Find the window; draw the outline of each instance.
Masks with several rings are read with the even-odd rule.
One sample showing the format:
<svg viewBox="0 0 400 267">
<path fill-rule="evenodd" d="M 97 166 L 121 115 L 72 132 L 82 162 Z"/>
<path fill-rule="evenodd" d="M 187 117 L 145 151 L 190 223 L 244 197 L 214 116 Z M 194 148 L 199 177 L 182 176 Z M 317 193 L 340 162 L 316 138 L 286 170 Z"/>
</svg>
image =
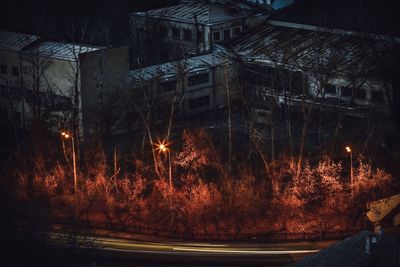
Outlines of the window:
<svg viewBox="0 0 400 267">
<path fill-rule="evenodd" d="M 176 84 L 177 86 L 176 80 L 171 80 L 173 81 L 169 81 L 163 82 L 161 83 L 161 87 L 165 92 L 174 91 L 176 90 Z"/>
<path fill-rule="evenodd" d="M 199 30 L 197 30 L 196 33 L 197 42 L 198 40 L 199 42 L 203 41 L 203 32 Z"/>
<path fill-rule="evenodd" d="M 192 99 L 189 100 L 189 109 L 194 109 L 202 107 L 209 106 L 210 104 L 210 97 L 209 95 L 201 97 Z"/>
<path fill-rule="evenodd" d="M 185 41 L 191 41 L 192 39 L 192 31 L 190 30 L 185 29 L 184 28 L 183 33 L 184 37 L 183 35 Z"/>
<path fill-rule="evenodd" d="M 189 87 L 207 83 L 209 82 L 209 74 L 207 73 L 204 74 L 196 75 L 188 77 L 188 85 Z"/>
<path fill-rule="evenodd" d="M 357 89 L 355 92 L 355 96 L 356 98 L 361 100 L 365 100 L 365 94 L 366 96 L 365 92 L 366 91 L 361 88 Z"/>
<path fill-rule="evenodd" d="M 71 110 L 72 108 L 72 103 L 70 98 L 65 96 L 56 95 L 52 95 L 52 109 L 55 111 L 62 111 Z"/>
<path fill-rule="evenodd" d="M 289 91 L 293 92 L 294 93 L 302 93 L 303 91 L 303 77 L 301 73 L 299 72 L 288 72 L 291 74 L 289 74 L 291 79 L 290 80 L 290 86 Z"/>
<path fill-rule="evenodd" d="M 234 28 L 233 29 L 233 37 L 236 37 L 240 35 L 241 31 L 241 27 L 236 27 Z"/>
<path fill-rule="evenodd" d="M 213 34 L 213 41 L 220 41 L 221 40 L 221 36 L 220 31 L 214 31 Z"/>
<path fill-rule="evenodd" d="M 17 111 L 14 111 L 13 114 L 13 118 L 14 122 L 18 125 L 21 124 L 21 113 Z"/>
<path fill-rule="evenodd" d="M 168 28 L 164 26 L 160 26 L 159 30 L 160 32 L 160 36 L 164 38 L 168 37 Z"/>
<path fill-rule="evenodd" d="M 12 75 L 14 76 L 18 76 L 19 74 L 19 68 L 15 66 L 13 66 L 12 69 Z"/>
<path fill-rule="evenodd" d="M 352 88 L 348 87 L 342 87 L 341 90 L 341 97 L 351 97 L 352 95 Z"/>
<path fill-rule="evenodd" d="M 173 28 L 172 31 L 172 38 L 175 39 L 180 39 L 180 29 L 178 28 Z"/>
<path fill-rule="evenodd" d="M 325 94 L 332 94 L 336 95 L 336 88 L 335 86 L 331 84 L 327 84 L 325 87 Z"/>
<path fill-rule="evenodd" d="M 10 87 L 10 97 L 14 100 L 19 100 L 21 97 L 21 89 L 16 87 Z"/>
<path fill-rule="evenodd" d="M 383 92 L 379 91 L 372 91 L 371 94 L 371 101 L 375 103 L 384 103 L 384 97 Z"/>
<path fill-rule="evenodd" d="M 0 94 L 1 92 L 1 97 L 5 99 L 8 99 L 8 88 L 6 86 L 0 85 L 0 90 L 1 90 Z"/>
<path fill-rule="evenodd" d="M 2 65 L 1 63 L 0 68 L 0 73 L 3 74 L 7 74 L 7 66 L 6 65 Z"/>
<path fill-rule="evenodd" d="M 9 99 L 11 98 L 13 100 L 19 100 L 21 96 L 21 89 L 19 88 L 13 87 L 1 86 L 1 97 L 5 99 Z"/>
<path fill-rule="evenodd" d="M 224 36 L 224 40 L 227 40 L 231 38 L 230 31 L 230 29 L 227 29 L 223 31 Z"/>
</svg>

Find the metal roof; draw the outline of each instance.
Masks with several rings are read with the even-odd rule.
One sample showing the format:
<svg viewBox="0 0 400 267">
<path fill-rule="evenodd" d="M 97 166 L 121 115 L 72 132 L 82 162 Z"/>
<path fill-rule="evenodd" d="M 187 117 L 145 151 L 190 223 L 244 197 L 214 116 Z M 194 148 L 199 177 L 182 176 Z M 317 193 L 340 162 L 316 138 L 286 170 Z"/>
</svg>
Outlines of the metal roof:
<svg viewBox="0 0 400 267">
<path fill-rule="evenodd" d="M 192 57 L 186 59 L 181 61 L 176 61 L 134 70 L 130 71 L 129 76 L 130 82 L 134 83 L 141 80 L 147 80 L 165 78 L 176 76 L 180 72 L 187 74 L 188 73 L 194 73 L 198 71 L 202 71 L 207 70 L 211 67 L 215 67 L 224 64 L 228 63 L 231 59 L 233 55 L 229 52 L 220 46 L 214 45 L 214 53 L 205 54 L 200 56 Z"/>
<path fill-rule="evenodd" d="M 6 49 L 14 51 L 19 51 L 30 44 L 40 38 L 39 37 L 39 36 L 14 32 L 4 31 L 0 31 L 0 48 Z"/>
<path fill-rule="evenodd" d="M 99 47 L 86 45 L 58 42 L 47 41 L 39 44 L 27 50 L 30 51 L 34 51 L 43 56 L 55 58 L 72 61 L 78 60 L 79 54 L 90 52 L 94 51 L 99 49 Z"/>
<path fill-rule="evenodd" d="M 266 24 L 259 28 L 255 31 L 241 38 L 233 44 L 234 51 L 247 61 L 255 61 L 262 62 L 272 65 L 279 64 L 286 65 L 298 70 L 305 71 L 323 70 L 328 73 L 332 72 L 339 73 L 360 73 L 374 75 L 377 70 L 382 70 L 379 61 L 383 62 L 387 66 L 395 66 L 400 63 L 400 45 L 393 40 L 374 39 L 369 36 L 359 36 L 352 34 L 343 33 L 339 31 L 333 32 L 326 32 L 314 30 L 299 29 Z"/>
<path fill-rule="evenodd" d="M 295 267 L 305 267 L 309 266 L 322 267 L 340 267 L 351 266 L 355 267 L 370 266 L 397 266 L 398 261 L 396 241 L 394 237 L 384 235 L 380 237 L 368 231 L 363 231 L 355 235 L 337 243 L 312 255 L 307 257 L 300 261 L 290 266 Z M 366 253 L 366 242 L 367 238 L 370 238 L 369 253 Z"/>
<path fill-rule="evenodd" d="M 177 5 L 148 11 L 147 13 L 143 12 L 133 13 L 140 16 L 148 16 L 152 18 L 158 18 L 188 23 L 194 23 L 196 17 L 198 24 L 216 24 L 239 19 L 254 15 L 266 13 L 264 9 L 243 2 L 231 1 L 215 1 L 211 3 L 202 3 L 195 1 L 185 1 Z"/>
</svg>

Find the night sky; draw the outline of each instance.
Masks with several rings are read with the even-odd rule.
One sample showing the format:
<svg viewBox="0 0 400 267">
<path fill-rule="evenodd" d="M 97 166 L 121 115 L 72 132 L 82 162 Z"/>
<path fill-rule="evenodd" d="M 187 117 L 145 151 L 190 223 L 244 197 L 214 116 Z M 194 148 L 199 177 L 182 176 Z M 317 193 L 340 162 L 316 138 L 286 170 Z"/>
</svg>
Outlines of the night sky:
<svg viewBox="0 0 400 267">
<path fill-rule="evenodd" d="M 175 0 L 148 0 L 144 1 L 126 0 L 75 0 L 63 1 L 41 0 L 32 1 L 26 0 L 6 0 L 1 2 L 0 15 L 0 28 L 2 29 L 42 35 L 49 38 L 62 39 L 66 38 L 65 28 L 66 20 L 78 18 L 88 18 L 93 22 L 98 21 L 111 22 L 112 26 L 112 30 L 111 37 L 113 45 L 120 45 L 127 41 L 126 34 L 128 27 L 128 14 L 135 11 L 144 10 L 170 5 L 179 1 Z M 37 21 L 41 21 L 41 27 L 36 27 Z"/>
</svg>

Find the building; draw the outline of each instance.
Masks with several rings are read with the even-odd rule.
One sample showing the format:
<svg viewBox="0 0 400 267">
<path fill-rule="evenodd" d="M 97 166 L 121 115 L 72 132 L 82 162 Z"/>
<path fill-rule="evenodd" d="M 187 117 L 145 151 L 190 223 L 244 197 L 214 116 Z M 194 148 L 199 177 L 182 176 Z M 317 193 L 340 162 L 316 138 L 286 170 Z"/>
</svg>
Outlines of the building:
<svg viewBox="0 0 400 267">
<path fill-rule="evenodd" d="M 274 97 L 279 105 L 283 105 L 286 101 L 290 101 L 290 105 L 314 104 L 316 108 L 323 104 L 327 110 L 336 111 L 337 107 L 346 110 L 346 114 L 361 117 L 368 116 L 368 111 L 386 114 L 390 114 L 390 107 L 395 99 L 393 74 L 385 71 L 394 69 L 399 65 L 400 43 L 387 39 L 361 34 L 325 29 L 313 29 L 298 26 L 293 27 L 271 20 L 269 23 L 241 39 L 234 47 L 235 51 L 239 54 L 242 60 L 245 76 L 254 78 L 247 80 L 253 85 L 255 96 Z"/>
<path fill-rule="evenodd" d="M 80 117 L 80 69 L 79 54 L 99 49 L 92 46 L 44 40 L 38 36 L 12 32 L 0 31 L 0 60 L 1 112 L 2 120 L 13 124 L 15 129 L 24 128 L 29 129 L 33 120 L 39 120 L 48 123 L 50 127 L 71 127 L 67 123 L 75 109 L 78 117 Z"/>
<path fill-rule="evenodd" d="M 162 63 L 196 55 L 212 52 L 212 44 L 226 42 L 257 26 L 267 18 L 269 11 L 262 5 L 255 4 L 250 1 L 213 0 L 211 1 L 182 1 L 177 5 L 169 7 L 131 14 L 129 18 L 131 35 L 130 40 L 130 61 L 131 69 Z"/>
<path fill-rule="evenodd" d="M 119 104 L 120 99 L 125 99 L 125 94 L 128 87 L 127 81 L 129 70 L 129 46 L 123 46 L 117 47 L 101 49 L 87 53 L 81 55 L 80 59 L 81 63 L 80 73 L 81 71 L 82 100 L 82 114 L 83 128 L 82 128 L 84 139 L 88 138 L 99 131 L 102 131 L 102 134 L 106 134 L 116 130 L 115 126 L 121 114 L 127 113 L 125 108 Z M 102 129 L 99 128 L 101 124 Z"/>
</svg>

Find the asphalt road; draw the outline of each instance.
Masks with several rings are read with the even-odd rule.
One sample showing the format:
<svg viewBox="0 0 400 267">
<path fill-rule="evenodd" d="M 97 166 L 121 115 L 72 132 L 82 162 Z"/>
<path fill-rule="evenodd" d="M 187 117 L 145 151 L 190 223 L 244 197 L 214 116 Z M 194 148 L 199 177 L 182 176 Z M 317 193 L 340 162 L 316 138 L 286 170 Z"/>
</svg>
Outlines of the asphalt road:
<svg viewBox="0 0 400 267">
<path fill-rule="evenodd" d="M 104 259 L 111 259 L 128 262 L 132 260 L 144 262 L 173 263 L 189 264 L 190 266 L 203 263 L 225 265 L 233 264 L 238 265 L 249 264 L 256 265 L 261 264 L 264 266 L 283 266 L 297 261 L 308 255 L 314 254 L 319 251 L 318 247 L 313 243 L 262 244 L 230 244 L 167 242 L 147 242 L 128 239 L 86 236 L 81 235 L 76 238 L 66 234 L 53 232 L 48 234 L 49 241 L 55 245 L 60 246 L 76 246 L 77 243 L 84 250 L 89 250 L 94 251 Z"/>
</svg>

